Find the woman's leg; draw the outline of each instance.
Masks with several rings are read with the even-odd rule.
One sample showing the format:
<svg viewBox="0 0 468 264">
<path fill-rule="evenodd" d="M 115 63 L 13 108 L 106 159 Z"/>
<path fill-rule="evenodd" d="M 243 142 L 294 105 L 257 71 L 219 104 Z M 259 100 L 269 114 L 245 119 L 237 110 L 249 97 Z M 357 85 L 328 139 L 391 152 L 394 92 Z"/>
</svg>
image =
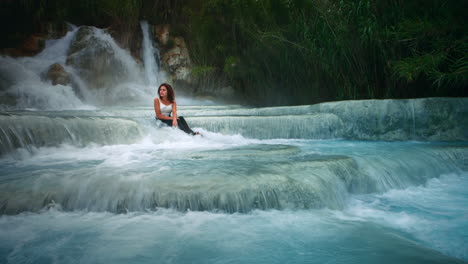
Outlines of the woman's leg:
<svg viewBox="0 0 468 264">
<path fill-rule="evenodd" d="M 188 134 L 195 135 L 196 133 L 190 129 L 190 128 L 185 120 L 181 115 L 179 118 L 178 116 L 178 127 L 186 133 Z"/>
<path fill-rule="evenodd" d="M 155 118 L 158 120 L 171 127 L 172 127 L 172 120 L 167 120 L 159 119 Z"/>
<path fill-rule="evenodd" d="M 184 131 L 185 133 L 193 135 L 194 135 L 198 134 L 196 133 L 190 129 L 190 128 L 185 120 L 181 115 L 179 118 L 178 116 L 178 128 Z M 159 119 L 155 118 L 158 120 L 162 122 L 171 127 L 172 127 L 172 120 L 167 120 Z"/>
</svg>

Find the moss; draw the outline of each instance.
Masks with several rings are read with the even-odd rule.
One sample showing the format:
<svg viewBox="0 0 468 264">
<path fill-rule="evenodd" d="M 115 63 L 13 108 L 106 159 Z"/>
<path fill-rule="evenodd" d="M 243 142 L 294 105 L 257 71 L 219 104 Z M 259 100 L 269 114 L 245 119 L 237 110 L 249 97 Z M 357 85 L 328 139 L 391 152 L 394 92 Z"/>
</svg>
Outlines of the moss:
<svg viewBox="0 0 468 264">
<path fill-rule="evenodd" d="M 206 66 L 194 66 L 191 73 L 193 77 L 198 78 L 200 78 L 210 74 L 214 72 L 215 70 L 215 68 L 214 67 Z"/>
</svg>

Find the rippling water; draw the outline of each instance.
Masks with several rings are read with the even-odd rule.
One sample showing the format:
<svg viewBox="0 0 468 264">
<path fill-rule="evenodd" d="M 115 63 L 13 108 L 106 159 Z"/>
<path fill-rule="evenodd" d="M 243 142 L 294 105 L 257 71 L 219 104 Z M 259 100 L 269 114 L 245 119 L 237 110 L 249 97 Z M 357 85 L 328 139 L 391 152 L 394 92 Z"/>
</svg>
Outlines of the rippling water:
<svg viewBox="0 0 468 264">
<path fill-rule="evenodd" d="M 269 134 L 254 136 L 250 130 L 245 136 L 240 128 L 226 133 L 227 126 L 216 133 L 202 126 L 204 122 L 214 121 L 223 115 L 205 116 L 203 121 L 190 115 L 195 107 L 180 109 L 204 136 L 189 136 L 180 131 L 163 126 L 154 120 L 151 108 L 45 112 L 9 112 L 2 115 L 2 154 L 0 163 L 0 262 L 5 263 L 394 263 L 466 263 L 468 259 L 468 203 L 467 142 L 365 141 L 335 138 L 333 133 L 307 129 L 295 132 L 322 136 L 326 139 L 283 138 Z M 210 106 L 212 111 L 231 112 L 239 107 Z M 250 116 L 245 116 L 230 124 L 239 126 Z"/>
</svg>

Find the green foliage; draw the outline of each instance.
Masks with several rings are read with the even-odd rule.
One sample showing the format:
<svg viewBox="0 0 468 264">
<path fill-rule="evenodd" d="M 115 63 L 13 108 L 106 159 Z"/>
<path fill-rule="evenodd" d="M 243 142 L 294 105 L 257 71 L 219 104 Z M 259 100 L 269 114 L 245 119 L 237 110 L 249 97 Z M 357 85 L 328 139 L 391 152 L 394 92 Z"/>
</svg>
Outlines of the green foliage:
<svg viewBox="0 0 468 264">
<path fill-rule="evenodd" d="M 230 56 L 225 59 L 225 61 L 223 71 L 227 74 L 231 76 L 232 76 L 235 74 L 237 67 L 238 69 L 239 60 L 237 57 L 233 56 Z"/>
<path fill-rule="evenodd" d="M 459 10 L 466 10 L 466 4 L 460 4 L 454 1 L 441 1 L 434 0 L 426 2 L 414 1 L 419 6 L 405 6 L 412 11 L 402 22 L 396 24 L 391 34 L 395 44 L 393 49 L 398 48 L 403 51 L 393 62 L 392 67 L 396 77 L 400 80 L 404 80 L 408 85 L 418 89 L 422 84 L 426 86 L 425 91 L 430 91 L 429 95 L 451 95 L 466 96 L 466 91 L 468 76 L 467 68 L 468 62 L 468 50 L 467 45 L 468 37 L 466 33 L 468 29 L 465 23 L 461 23 L 464 12 Z"/>
<path fill-rule="evenodd" d="M 99 0 L 99 8 L 102 13 L 106 14 L 110 17 L 117 18 L 126 22 L 138 22 L 139 18 L 140 10 L 142 4 L 141 0 Z"/>
<path fill-rule="evenodd" d="M 271 104 L 290 104 L 311 103 L 328 100 L 426 96 L 466 96 L 463 87 L 467 87 L 466 56 L 462 43 L 466 43 L 467 29 L 463 22 L 464 13 L 458 1 L 446 0 L 379 1 L 375 0 L 307 0 L 300 1 L 282 0 L 239 0 L 227 1 L 217 0 L 201 1 L 191 0 L 185 7 L 184 15 L 187 19 L 185 31 L 194 61 L 197 65 L 211 65 L 221 77 L 228 78 L 236 89 L 244 94 L 254 102 L 267 102 Z"/>
<path fill-rule="evenodd" d="M 140 18 L 140 13 L 142 6 L 142 0 L 102 0 L 98 1 L 92 0 L 83 0 L 79 1 L 67 0 L 20 0 L 19 2 L 23 9 L 21 15 L 30 16 L 35 23 L 50 21 L 67 21 L 79 24 L 86 24 L 103 25 L 118 21 L 122 23 L 136 23 Z"/>
<path fill-rule="evenodd" d="M 396 62 L 393 66 L 393 70 L 399 77 L 404 79 L 409 82 L 413 81 L 418 78 L 423 74 L 432 75 L 436 73 L 436 69 L 444 60 L 446 56 L 442 52 L 437 54 L 426 54 L 416 57 L 409 57 Z"/>
<path fill-rule="evenodd" d="M 449 65 L 447 71 L 442 71 L 436 68 L 433 73 L 432 79 L 434 79 L 434 84 L 439 88 L 450 86 L 461 87 L 461 89 L 466 89 L 468 81 L 468 40 L 460 44 L 461 47 L 456 47 L 455 50 L 460 53 L 459 56 L 452 56 L 457 59 L 448 60 Z"/>
<path fill-rule="evenodd" d="M 105 26 L 116 23 L 133 25 L 144 19 L 153 24 L 171 24 L 172 31 L 185 37 L 194 65 L 192 75 L 200 86 L 231 86 L 253 103 L 274 105 L 289 104 L 307 104 L 324 101 L 348 99 L 383 98 L 402 98 L 426 96 L 467 96 L 468 76 L 468 42 L 466 16 L 468 2 L 452 0 L 419 0 L 397 1 L 362 0 L 122 0 L 80 0 L 20 0 L 10 2 L 14 10 L 13 14 L 4 13 L 6 20 L 16 19 L 14 14 L 22 14 L 16 20 L 34 24 L 38 21 L 69 21 L 76 24 L 86 24 Z M 15 27 L 7 35 L 14 39 L 20 38 L 17 32 L 30 31 L 28 27 L 20 28 L 26 23 L 15 23 Z"/>
<path fill-rule="evenodd" d="M 194 66 L 191 73 L 193 77 L 198 78 L 203 78 L 203 77 L 208 75 L 214 72 L 214 68 L 209 66 L 196 66 L 195 68 Z"/>
</svg>

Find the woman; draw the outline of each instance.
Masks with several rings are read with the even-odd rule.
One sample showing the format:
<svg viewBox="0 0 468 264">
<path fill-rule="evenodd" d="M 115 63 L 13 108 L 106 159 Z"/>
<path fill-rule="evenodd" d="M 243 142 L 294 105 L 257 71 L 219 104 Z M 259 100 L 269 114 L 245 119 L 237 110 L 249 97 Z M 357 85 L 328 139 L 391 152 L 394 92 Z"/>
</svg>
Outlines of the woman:
<svg viewBox="0 0 468 264">
<path fill-rule="evenodd" d="M 173 88 L 168 83 L 164 83 L 159 86 L 158 91 L 159 98 L 156 97 L 154 100 L 154 107 L 157 119 L 169 126 L 177 127 L 182 130 L 188 134 L 195 135 L 199 135 L 199 132 L 192 131 L 182 116 L 178 117 L 177 114 L 177 106 L 175 101 L 175 97 Z"/>
</svg>

